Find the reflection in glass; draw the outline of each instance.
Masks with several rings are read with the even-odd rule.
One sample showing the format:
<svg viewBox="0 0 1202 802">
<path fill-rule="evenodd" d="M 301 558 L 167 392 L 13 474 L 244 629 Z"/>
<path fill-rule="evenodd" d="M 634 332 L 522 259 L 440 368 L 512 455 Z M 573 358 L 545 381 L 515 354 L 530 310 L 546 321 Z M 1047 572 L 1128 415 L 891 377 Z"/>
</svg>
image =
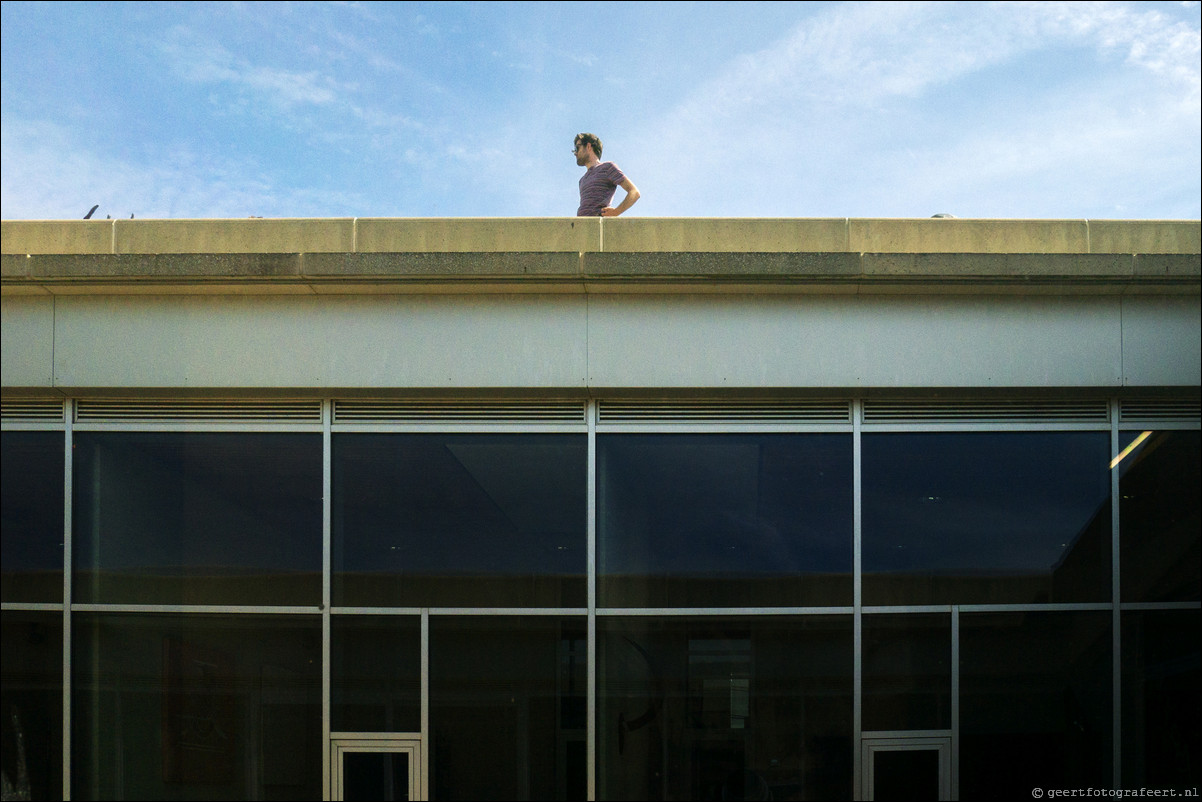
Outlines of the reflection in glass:
<svg viewBox="0 0 1202 802">
<path fill-rule="evenodd" d="M 1202 558 L 1199 545 L 1202 529 L 1200 498 L 1202 491 L 1202 433 L 1198 431 L 1154 431 L 1120 462 L 1120 547 L 1122 598 L 1124 602 L 1197 601 L 1202 597 Z M 1125 447 L 1141 433 L 1123 431 L 1119 445 Z"/>
<path fill-rule="evenodd" d="M 868 605 L 970 603 L 1106 602 L 1110 599 L 1111 563 L 1110 525 L 1109 434 L 1102 432 L 1018 432 L 1010 433 L 884 433 L 863 435 L 863 600 Z"/>
<path fill-rule="evenodd" d="M 61 602 L 63 595 L 64 515 L 64 434 L 60 432 L 4 432 L 0 438 L 0 506 L 3 537 L 0 541 L 0 597 L 5 602 Z"/>
<path fill-rule="evenodd" d="M 420 707 L 420 618 L 413 616 L 356 616 L 338 615 L 331 618 L 331 730 L 346 732 L 419 732 L 421 728 Z"/>
<path fill-rule="evenodd" d="M 851 799 L 852 747 L 853 641 L 852 616 L 834 616 L 750 618 L 598 618 L 598 787 L 600 799 Z"/>
<path fill-rule="evenodd" d="M 0 673 L 0 758 L 6 799 L 58 800 L 63 798 L 62 734 L 62 614 L 58 612 L 31 612 L 6 610 L 0 616 L 0 659 L 2 666 Z"/>
<path fill-rule="evenodd" d="M 930 614 L 890 615 L 872 614 L 862 618 L 862 726 L 864 730 L 874 731 L 947 729 L 951 727 L 951 623 L 949 614 Z"/>
<path fill-rule="evenodd" d="M 1202 612 L 1195 610 L 1126 611 L 1122 615 L 1122 725 L 1123 737 L 1122 770 L 1124 787 L 1167 788 L 1198 787 L 1202 764 L 1202 739 L 1197 721 L 1198 712 L 1202 707 L 1202 654 L 1198 634 L 1202 629 Z"/>
<path fill-rule="evenodd" d="M 74 799 L 318 799 L 322 793 L 321 623 L 317 616 L 99 614 L 79 613 L 73 619 L 72 792 Z"/>
<path fill-rule="evenodd" d="M 321 601 L 322 466 L 320 434 L 151 433 L 80 433 L 75 435 L 73 532 L 76 567 L 72 585 L 76 601 L 116 603 L 317 605 Z"/>
<path fill-rule="evenodd" d="M 432 798 L 490 800 L 553 799 L 584 799 L 587 791 L 586 758 L 586 620 L 582 618 L 430 617 L 430 702 Z"/>
<path fill-rule="evenodd" d="M 585 606 L 587 439 L 581 435 L 395 435 L 339 434 L 333 440 L 333 603 L 350 606 Z"/>
<path fill-rule="evenodd" d="M 850 435 L 598 435 L 598 601 L 604 607 L 667 607 L 851 605 L 852 601 L 852 448 Z"/>
<path fill-rule="evenodd" d="M 1050 611 L 1015 613 L 961 613 L 960 620 L 960 789 L 963 799 L 1029 799 L 1032 788 L 1107 788 L 1112 784 L 1112 632 L 1110 611 Z"/>
</svg>

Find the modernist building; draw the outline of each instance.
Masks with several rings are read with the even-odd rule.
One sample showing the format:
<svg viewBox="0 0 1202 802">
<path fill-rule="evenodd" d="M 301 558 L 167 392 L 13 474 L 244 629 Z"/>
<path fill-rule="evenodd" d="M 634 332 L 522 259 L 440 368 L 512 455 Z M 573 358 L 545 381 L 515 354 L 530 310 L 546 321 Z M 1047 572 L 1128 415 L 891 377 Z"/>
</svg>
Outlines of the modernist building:
<svg viewBox="0 0 1202 802">
<path fill-rule="evenodd" d="M 37 798 L 831 799 L 888 797 L 899 788 L 945 798 L 1030 798 L 1033 789 L 1198 788 L 1199 746 L 1200 227 L 1198 222 L 911 220 L 695 220 L 627 219 L 107 221 L 3 222 L 3 766 L 6 783 Z"/>
</svg>

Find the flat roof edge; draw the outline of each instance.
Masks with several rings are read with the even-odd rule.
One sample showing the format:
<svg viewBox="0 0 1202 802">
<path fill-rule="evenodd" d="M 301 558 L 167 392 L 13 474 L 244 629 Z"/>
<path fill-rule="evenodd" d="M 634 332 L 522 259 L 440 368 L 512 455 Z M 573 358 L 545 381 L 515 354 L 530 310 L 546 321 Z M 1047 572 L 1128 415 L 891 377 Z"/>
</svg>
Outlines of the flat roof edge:
<svg viewBox="0 0 1202 802">
<path fill-rule="evenodd" d="M 162 254 L 575 253 L 888 253 L 1077 254 L 1202 254 L 1202 220 L 1099 220 L 924 218 L 593 218 L 291 218 L 88 220 L 0 220 L 0 251 L 7 255 Z"/>
</svg>

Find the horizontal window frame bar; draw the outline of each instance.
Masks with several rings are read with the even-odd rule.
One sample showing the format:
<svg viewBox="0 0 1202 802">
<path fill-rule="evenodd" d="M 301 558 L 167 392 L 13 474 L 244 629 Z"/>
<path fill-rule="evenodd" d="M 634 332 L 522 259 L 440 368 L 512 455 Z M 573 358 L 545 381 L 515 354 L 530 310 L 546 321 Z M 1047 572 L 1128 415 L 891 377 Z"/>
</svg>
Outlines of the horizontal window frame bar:
<svg viewBox="0 0 1202 802">
<path fill-rule="evenodd" d="M 792 616 L 852 615 L 855 609 L 853 605 L 824 607 L 724 607 L 704 608 L 700 607 L 678 608 L 614 608 L 596 607 L 597 616 L 616 617 L 653 617 L 657 616 L 670 617 L 705 616 L 711 617 Z"/>
<path fill-rule="evenodd" d="M 304 606 L 296 605 L 220 605 L 212 604 L 180 605 L 128 604 L 120 603 L 80 603 L 70 605 L 70 612 L 100 613 L 104 612 L 121 613 L 165 613 L 258 615 L 309 615 L 320 616 L 322 612 L 321 605 Z"/>
</svg>

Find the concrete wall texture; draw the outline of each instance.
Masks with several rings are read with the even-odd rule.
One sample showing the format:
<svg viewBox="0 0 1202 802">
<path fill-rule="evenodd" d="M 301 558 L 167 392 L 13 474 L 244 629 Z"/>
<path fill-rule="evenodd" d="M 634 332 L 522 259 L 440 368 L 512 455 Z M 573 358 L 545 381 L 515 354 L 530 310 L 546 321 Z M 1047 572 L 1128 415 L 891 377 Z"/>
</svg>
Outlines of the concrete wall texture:
<svg viewBox="0 0 1202 802">
<path fill-rule="evenodd" d="M 1199 221 L 598 219 L 3 221 L 2 384 L 6 393 L 98 393 L 147 389 L 219 394 L 290 390 L 300 393 L 525 390 L 539 394 L 670 390 L 762 392 L 820 389 L 927 388 L 1195 388 L 1202 383 L 1202 266 Z"/>
</svg>

